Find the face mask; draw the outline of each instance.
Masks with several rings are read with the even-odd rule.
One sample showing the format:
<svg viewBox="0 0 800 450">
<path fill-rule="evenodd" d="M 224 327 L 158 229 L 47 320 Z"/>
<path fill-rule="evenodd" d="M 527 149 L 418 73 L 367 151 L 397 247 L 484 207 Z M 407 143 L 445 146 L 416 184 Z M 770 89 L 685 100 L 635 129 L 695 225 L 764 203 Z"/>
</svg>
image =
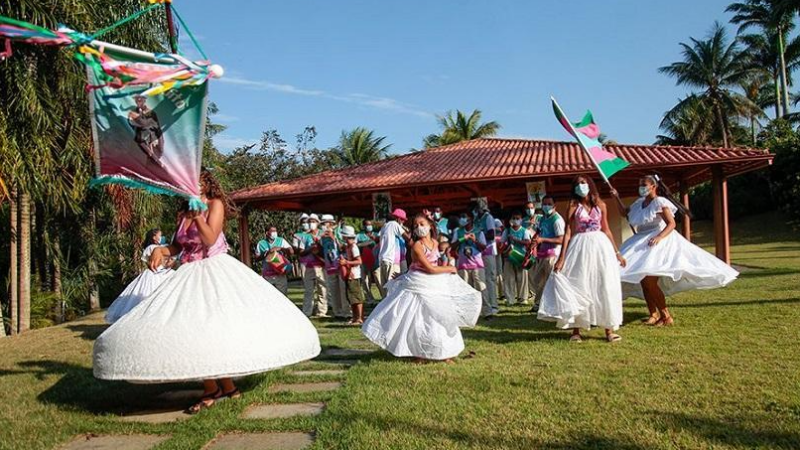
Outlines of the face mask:
<svg viewBox="0 0 800 450">
<path fill-rule="evenodd" d="M 477 210 L 476 210 L 472 211 L 473 218 L 474 217 L 478 217 L 479 213 L 479 211 Z"/>
<path fill-rule="evenodd" d="M 535 214 L 535 208 L 531 208 L 527 210 L 527 214 L 529 217 L 533 217 Z"/>
<path fill-rule="evenodd" d="M 463 227 L 467 225 L 468 221 L 468 219 L 464 217 L 462 217 L 458 219 L 459 226 Z"/>
<path fill-rule="evenodd" d="M 269 237 L 271 240 L 275 240 L 277 237 L 277 232 L 271 232 L 269 233 Z"/>
<path fill-rule="evenodd" d="M 317 230 L 318 226 L 318 224 L 316 223 L 310 223 L 310 229 L 313 230 Z"/>
<path fill-rule="evenodd" d="M 554 206 L 552 205 L 543 205 L 542 208 L 544 213 L 549 216 L 554 210 Z"/>
<path fill-rule="evenodd" d="M 589 190 L 589 185 L 586 183 L 579 183 L 575 188 L 574 190 L 575 194 L 582 198 L 587 196 L 589 194 L 590 188 Z"/>
<path fill-rule="evenodd" d="M 639 186 L 639 195 L 640 197 L 644 197 L 648 196 L 650 190 L 649 189 L 647 186 Z"/>
<path fill-rule="evenodd" d="M 510 222 L 512 226 L 520 226 L 521 224 L 521 219 L 514 219 L 510 221 Z"/>
<path fill-rule="evenodd" d="M 430 232 L 430 227 L 428 226 L 417 226 L 415 230 L 417 236 L 419 237 L 423 237 L 427 236 Z"/>
<path fill-rule="evenodd" d="M 372 232 L 373 230 L 373 226 L 371 225 L 367 225 L 365 228 L 366 231 L 368 232 Z"/>
<path fill-rule="evenodd" d="M 310 227 L 309 223 L 303 223 L 302 225 L 302 229 L 305 231 L 307 231 L 311 228 Z"/>
<path fill-rule="evenodd" d="M 435 211 L 434 216 L 437 220 L 441 218 L 441 214 L 440 212 L 436 212 Z"/>
</svg>

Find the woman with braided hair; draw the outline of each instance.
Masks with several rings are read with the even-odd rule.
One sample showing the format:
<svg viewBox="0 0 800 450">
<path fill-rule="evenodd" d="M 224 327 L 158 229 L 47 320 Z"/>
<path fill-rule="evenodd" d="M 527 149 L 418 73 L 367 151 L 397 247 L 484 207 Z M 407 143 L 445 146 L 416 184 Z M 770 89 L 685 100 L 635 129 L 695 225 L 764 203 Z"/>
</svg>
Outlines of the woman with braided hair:
<svg viewBox="0 0 800 450">
<path fill-rule="evenodd" d="M 712 255 L 694 245 L 674 230 L 676 226 L 674 215 L 678 210 L 690 217 L 690 212 L 682 205 L 673 200 L 667 187 L 656 174 L 640 178 L 639 197 L 631 206 L 621 211 L 636 230 L 636 234 L 624 242 L 620 251 L 628 263 L 620 272 L 623 288 L 623 297 L 643 298 L 647 303 L 650 314 L 644 323 L 648 325 L 663 326 L 673 325 L 674 320 L 666 305 L 666 296 L 691 289 L 711 289 L 725 286 L 737 278 L 738 272 Z"/>
</svg>

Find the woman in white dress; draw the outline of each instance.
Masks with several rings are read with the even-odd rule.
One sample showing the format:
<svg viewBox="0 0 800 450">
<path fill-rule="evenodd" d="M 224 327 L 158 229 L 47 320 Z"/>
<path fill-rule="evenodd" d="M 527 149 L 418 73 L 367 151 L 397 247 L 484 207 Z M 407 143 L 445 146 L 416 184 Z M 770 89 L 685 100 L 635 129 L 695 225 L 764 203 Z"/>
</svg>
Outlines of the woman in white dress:
<svg viewBox="0 0 800 450">
<path fill-rule="evenodd" d="M 569 225 L 565 231 L 561 253 L 545 286 L 537 317 L 541 320 L 554 321 L 559 329 L 573 329 L 570 341 L 582 342 L 580 328 L 588 329 L 592 326 L 605 328 L 607 342 L 618 342 L 622 338 L 615 332 L 622 323 L 622 296 L 620 280 L 620 266 L 625 267 L 626 261 L 617 250 L 607 222 L 607 209 L 591 179 L 584 176 L 578 176 L 573 182 L 573 195 L 568 214 Z"/>
<path fill-rule="evenodd" d="M 414 219 L 414 233 L 417 238 L 411 249 L 412 263 L 408 272 L 388 282 L 386 295 L 362 325 L 362 332 L 369 340 L 397 357 L 415 357 L 417 362 L 430 361 L 443 361 L 450 362 L 464 350 L 464 343 L 459 327 L 471 327 L 476 324 L 482 305 L 481 293 L 475 290 L 456 275 L 456 268 L 450 265 L 438 266 L 440 257 L 433 222 L 424 215 L 417 215 Z"/>
<path fill-rule="evenodd" d="M 676 225 L 674 214 L 680 208 L 685 215 L 689 213 L 683 206 L 671 200 L 668 189 L 656 176 L 645 176 L 640 180 L 639 191 L 640 198 L 622 212 L 627 215 L 629 223 L 636 228 L 636 233 L 623 244 L 621 251 L 629 264 L 621 272 L 623 295 L 642 298 L 646 301 L 650 314 L 644 324 L 659 326 L 673 325 L 674 320 L 666 304 L 666 296 L 692 289 L 710 289 L 726 286 L 738 277 L 738 272 L 712 255 L 691 243 L 675 231 Z"/>
<path fill-rule="evenodd" d="M 236 398 L 241 395 L 231 378 L 272 370 L 313 358 L 320 353 L 319 338 L 312 324 L 293 303 L 254 271 L 227 254 L 228 247 L 222 230 L 226 213 L 232 210 L 221 188 L 210 172 L 203 171 L 201 175 L 201 191 L 209 209 L 204 213 L 185 211 L 180 220 L 174 244 L 153 251 L 150 260 L 151 271 L 157 269 L 164 259 L 180 252 L 182 264 L 172 277 L 138 306 L 107 329 L 97 340 L 94 347 L 94 374 L 98 379 L 151 383 L 203 380 L 204 392 L 200 400 L 186 411 L 192 414 L 209 407 L 223 397 Z"/>
<path fill-rule="evenodd" d="M 106 314 L 105 319 L 107 323 L 112 324 L 118 320 L 136 306 L 174 273 L 172 269 L 172 259 L 165 259 L 161 266 L 154 271 L 147 268 L 128 285 L 109 307 Z M 161 239 L 162 233 L 160 229 L 156 228 L 148 231 L 145 237 L 145 247 L 141 259 L 145 262 L 149 262 L 150 256 L 154 250 L 161 247 Z"/>
</svg>

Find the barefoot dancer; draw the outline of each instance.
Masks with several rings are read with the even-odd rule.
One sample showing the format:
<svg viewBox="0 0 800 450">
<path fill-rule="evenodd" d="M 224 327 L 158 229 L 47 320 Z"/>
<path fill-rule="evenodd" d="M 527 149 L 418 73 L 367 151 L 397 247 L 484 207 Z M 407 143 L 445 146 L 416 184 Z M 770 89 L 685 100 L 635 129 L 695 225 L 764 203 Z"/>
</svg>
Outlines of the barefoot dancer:
<svg viewBox="0 0 800 450">
<path fill-rule="evenodd" d="M 618 251 L 607 222 L 607 209 L 591 179 L 584 176 L 578 176 L 573 182 L 573 195 L 568 214 L 570 224 L 565 233 L 561 253 L 545 286 L 538 314 L 540 320 L 554 321 L 562 329 L 573 328 L 571 340 L 579 343 L 582 339 L 579 329 L 597 326 L 606 328 L 606 339 L 610 342 L 620 341 L 621 337 L 613 332 L 622 324 L 622 298 L 619 267 L 625 267 L 625 260 Z"/>
<path fill-rule="evenodd" d="M 231 379 L 276 369 L 313 358 L 320 352 L 319 338 L 314 327 L 295 305 L 255 272 L 227 254 L 228 247 L 222 230 L 226 211 L 231 211 L 224 193 L 210 172 L 203 171 L 201 178 L 202 200 L 208 204 L 208 211 L 202 214 L 186 211 L 182 214 L 174 244 L 155 250 L 150 257 L 150 269 L 156 269 L 166 257 L 180 253 L 182 264 L 175 274 L 137 307 L 106 330 L 97 340 L 94 347 L 94 374 L 98 379 L 151 383 L 203 380 L 204 392 L 198 403 L 187 409 L 190 414 L 212 406 L 220 398 L 235 398 L 241 395 Z"/>
<path fill-rule="evenodd" d="M 622 245 L 621 252 L 629 264 L 621 271 L 624 295 L 646 299 L 650 315 L 644 322 L 648 325 L 665 326 L 672 325 L 674 321 L 667 307 L 665 296 L 692 289 L 710 289 L 725 286 L 737 278 L 738 272 L 712 255 L 694 245 L 674 230 L 676 226 L 674 215 L 679 207 L 688 213 L 683 207 L 670 199 L 668 188 L 655 176 L 645 176 L 640 180 L 639 191 L 640 198 L 629 207 L 621 212 L 627 216 L 630 223 L 638 232 Z"/>
<path fill-rule="evenodd" d="M 475 290 L 455 274 L 457 269 L 452 266 L 438 266 L 439 254 L 437 243 L 431 234 L 436 225 L 422 214 L 414 217 L 414 233 L 417 239 L 412 248 L 412 265 L 407 273 L 387 283 L 387 294 L 364 323 L 362 331 L 369 340 L 398 357 L 414 357 L 420 360 L 450 361 L 465 349 L 459 327 L 474 326 L 480 312 L 482 300 L 481 293 Z"/>
</svg>

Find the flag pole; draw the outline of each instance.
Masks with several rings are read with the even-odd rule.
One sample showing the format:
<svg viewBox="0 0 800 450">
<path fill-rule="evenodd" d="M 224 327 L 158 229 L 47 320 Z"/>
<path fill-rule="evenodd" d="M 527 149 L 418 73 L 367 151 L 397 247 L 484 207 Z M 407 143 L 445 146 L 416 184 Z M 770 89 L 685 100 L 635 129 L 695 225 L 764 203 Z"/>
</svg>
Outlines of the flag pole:
<svg viewBox="0 0 800 450">
<path fill-rule="evenodd" d="M 568 118 L 566 114 L 552 95 L 551 100 L 561 113 L 570 129 L 570 132 L 588 157 L 599 174 L 605 183 L 609 188 L 621 211 L 625 211 L 627 209 L 618 194 L 616 190 L 612 185 L 609 180 L 600 168 L 596 160 L 589 150 L 578 137 L 575 129 L 572 123 Z M 632 225 L 629 224 L 635 235 L 636 233 Z"/>
<path fill-rule="evenodd" d="M 172 8 L 171 4 L 171 0 L 165 0 L 165 12 L 167 28 L 168 32 L 170 49 L 172 54 L 177 54 L 178 50 L 175 28 L 173 18 Z"/>
</svg>

